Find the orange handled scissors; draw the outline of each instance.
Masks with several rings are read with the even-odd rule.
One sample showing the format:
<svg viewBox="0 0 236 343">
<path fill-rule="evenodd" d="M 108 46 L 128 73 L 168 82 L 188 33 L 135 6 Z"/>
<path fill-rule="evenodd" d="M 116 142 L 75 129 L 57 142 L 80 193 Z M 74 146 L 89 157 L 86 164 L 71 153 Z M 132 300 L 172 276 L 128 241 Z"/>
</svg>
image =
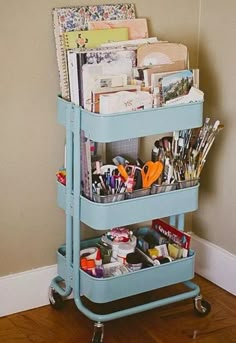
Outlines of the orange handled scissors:
<svg viewBox="0 0 236 343">
<path fill-rule="evenodd" d="M 163 170 L 163 163 L 159 161 L 154 162 L 150 161 L 147 161 L 142 168 L 141 172 L 142 178 L 142 184 L 143 188 L 147 188 L 151 186 L 160 176 Z"/>
<path fill-rule="evenodd" d="M 121 176 L 124 180 L 125 181 L 127 180 L 129 175 L 128 174 L 126 170 L 125 166 L 121 165 L 123 164 L 118 164 L 120 165 L 117 165 L 117 168 Z"/>
</svg>

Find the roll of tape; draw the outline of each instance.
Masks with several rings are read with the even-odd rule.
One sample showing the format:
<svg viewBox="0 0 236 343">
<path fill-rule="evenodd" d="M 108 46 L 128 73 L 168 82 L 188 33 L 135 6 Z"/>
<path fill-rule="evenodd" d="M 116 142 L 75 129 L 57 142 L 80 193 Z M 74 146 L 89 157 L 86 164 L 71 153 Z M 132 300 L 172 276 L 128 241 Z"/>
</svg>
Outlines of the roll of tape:
<svg viewBox="0 0 236 343">
<path fill-rule="evenodd" d="M 80 257 L 85 257 L 87 259 L 96 259 L 98 248 L 96 247 L 89 247 L 91 248 L 82 249 L 80 252 Z"/>
</svg>

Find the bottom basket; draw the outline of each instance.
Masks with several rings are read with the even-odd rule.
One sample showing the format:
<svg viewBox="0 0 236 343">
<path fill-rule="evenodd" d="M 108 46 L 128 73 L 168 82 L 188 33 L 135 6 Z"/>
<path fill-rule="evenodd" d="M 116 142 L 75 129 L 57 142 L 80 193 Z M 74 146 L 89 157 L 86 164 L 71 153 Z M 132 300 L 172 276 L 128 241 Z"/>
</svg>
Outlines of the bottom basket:
<svg viewBox="0 0 236 343">
<path fill-rule="evenodd" d="M 107 278 L 99 279 L 92 277 L 80 269 L 73 270 L 73 264 L 71 267 L 71 285 L 73 288 L 73 272 L 80 272 L 80 278 L 81 282 L 80 287 L 80 293 L 93 302 L 98 303 L 104 303 L 156 289 L 190 280 L 194 277 L 194 269 L 195 255 L 194 251 L 190 250 L 189 257 L 177 260 L 163 265 L 150 267 L 118 276 L 115 276 Z M 61 246 L 58 250 L 57 254 L 58 256 L 58 275 L 65 279 L 66 271 L 66 246 Z M 101 238 L 84 241 L 81 244 L 81 248 L 84 248 L 94 246 L 99 240 Z"/>
</svg>

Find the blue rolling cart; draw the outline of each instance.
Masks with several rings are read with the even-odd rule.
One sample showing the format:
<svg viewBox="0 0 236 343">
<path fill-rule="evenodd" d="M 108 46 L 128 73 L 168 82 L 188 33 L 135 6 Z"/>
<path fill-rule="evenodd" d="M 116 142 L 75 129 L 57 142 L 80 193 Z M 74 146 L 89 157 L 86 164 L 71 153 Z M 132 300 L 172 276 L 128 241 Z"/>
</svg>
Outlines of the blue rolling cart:
<svg viewBox="0 0 236 343">
<path fill-rule="evenodd" d="M 203 110 L 203 103 L 201 102 L 126 113 L 113 114 L 104 116 L 89 112 L 73 104 L 58 97 L 58 122 L 66 128 L 66 155 L 67 177 L 66 187 L 58 183 L 58 204 L 66 213 L 66 243 L 57 250 L 58 264 L 58 276 L 53 279 L 49 288 L 49 299 L 52 306 L 59 309 L 63 302 L 63 298 L 68 297 L 72 291 L 77 308 L 86 316 L 94 322 L 94 331 L 92 342 L 103 342 L 104 322 L 127 316 L 186 299 L 194 298 L 194 308 L 201 315 L 206 315 L 210 310 L 210 304 L 202 299 L 199 286 L 193 283 L 195 253 L 191 250 L 188 257 L 159 266 L 152 267 L 114 277 L 100 279 L 92 277 L 80 269 L 80 249 L 96 245 L 97 238 L 81 241 L 81 221 L 96 230 L 106 230 L 110 228 L 137 223 L 157 218 L 170 217 L 170 225 L 174 225 L 183 230 L 185 213 L 195 211 L 198 206 L 198 197 L 199 185 L 178 190 L 110 203 L 96 203 L 81 196 L 80 181 L 80 130 L 84 131 L 86 137 L 97 142 L 109 142 L 173 131 L 198 127 L 202 126 Z M 97 314 L 88 309 L 81 300 L 82 295 L 95 303 L 105 303 L 178 283 L 183 283 L 187 286 L 188 291 L 170 297 L 107 314 Z"/>
</svg>

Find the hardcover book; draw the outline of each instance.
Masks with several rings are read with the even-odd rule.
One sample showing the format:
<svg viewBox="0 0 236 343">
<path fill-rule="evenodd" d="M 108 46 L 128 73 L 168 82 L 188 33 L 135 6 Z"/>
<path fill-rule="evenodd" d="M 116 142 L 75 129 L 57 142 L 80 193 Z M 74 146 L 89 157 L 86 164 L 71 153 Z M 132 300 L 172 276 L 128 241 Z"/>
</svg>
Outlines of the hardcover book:
<svg viewBox="0 0 236 343">
<path fill-rule="evenodd" d="M 61 94 L 63 98 L 70 99 L 69 88 L 69 83 L 67 63 L 67 58 L 66 51 L 64 44 L 63 33 L 72 31 L 81 30 L 88 30 L 88 21 L 105 20 L 112 20 L 135 19 L 135 9 L 134 4 L 113 4 L 111 5 L 98 5 L 86 6 L 72 7 L 54 8 L 52 12 L 56 52 L 59 74 Z"/>
<path fill-rule="evenodd" d="M 122 27 L 128 28 L 128 38 L 129 40 L 133 40 L 143 38 L 148 38 L 148 30 L 147 19 L 143 18 L 139 18 L 137 19 L 115 20 L 100 21 L 96 21 L 88 22 L 88 26 L 89 30 L 113 29 L 116 28 L 124 28 Z"/>
<path fill-rule="evenodd" d="M 82 31 L 77 31 L 67 32 L 63 34 L 64 40 L 65 49 L 82 48 L 95 48 L 99 47 L 103 43 L 117 41 L 124 41 L 128 39 L 128 28 L 117 28 L 115 29 L 94 30 Z"/>
</svg>

